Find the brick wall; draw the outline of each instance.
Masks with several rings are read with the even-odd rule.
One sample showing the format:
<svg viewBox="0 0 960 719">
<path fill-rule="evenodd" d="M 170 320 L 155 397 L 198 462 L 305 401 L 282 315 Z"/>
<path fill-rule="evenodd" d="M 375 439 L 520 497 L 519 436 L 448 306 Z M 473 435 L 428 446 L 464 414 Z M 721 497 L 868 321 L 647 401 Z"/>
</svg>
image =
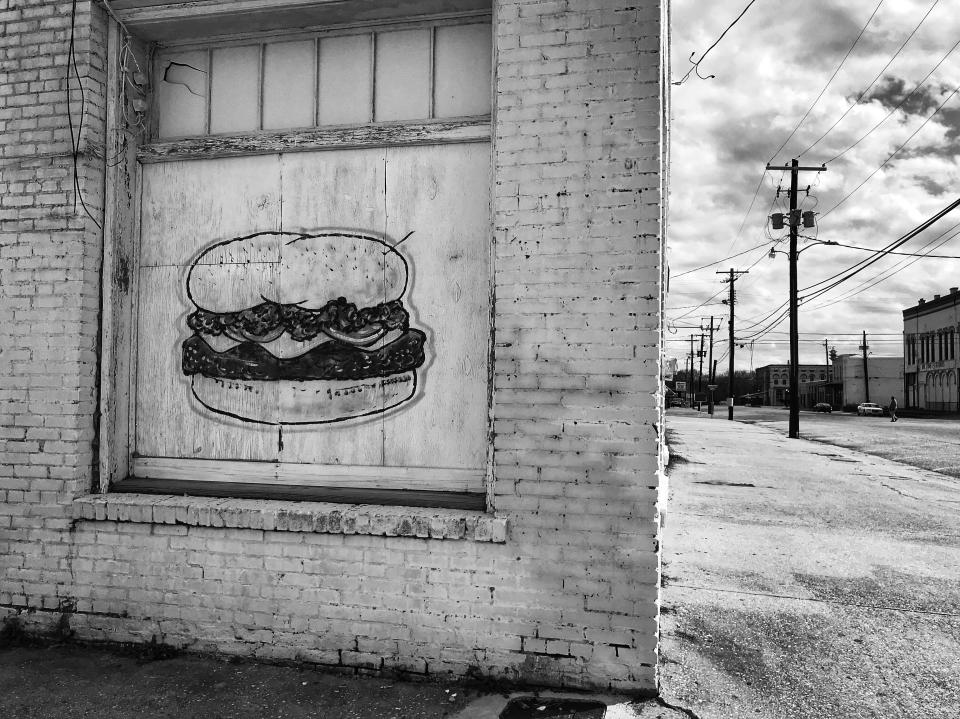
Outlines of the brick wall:
<svg viewBox="0 0 960 719">
<path fill-rule="evenodd" d="M 657 630 L 658 339 L 662 244 L 661 9 L 658 1 L 503 1 L 493 13 L 498 59 L 493 197 L 495 233 L 494 477 L 490 498 L 500 525 L 451 515 L 405 519 L 396 514 L 352 516 L 330 505 L 293 509 L 280 503 L 208 500 L 184 507 L 182 499 L 78 499 L 94 487 L 100 230 L 73 202 L 73 157 L 64 113 L 70 3 L 22 2 L 0 13 L 0 117 L 4 134 L 0 188 L 0 359 L 0 493 L 0 612 L 40 628 L 65 620 L 79 637 L 117 641 L 161 641 L 187 648 L 373 670 L 392 669 L 422 675 L 470 673 L 541 684 L 654 691 Z M 86 113 L 78 165 L 84 199 L 99 222 L 103 177 L 104 18 L 97 6 L 78 3 L 78 73 L 84 78 Z"/>
<path fill-rule="evenodd" d="M 90 3 L 78 3 L 74 39 L 76 70 L 70 62 L 71 3 L 24 0 L 0 4 L 0 500 L 0 605 L 56 607 L 72 581 L 63 560 L 68 552 L 72 498 L 91 487 L 93 469 L 101 241 L 97 224 L 102 216 L 104 104 L 104 21 L 96 9 L 91 22 Z M 73 119 L 77 158 L 75 163 L 68 116 Z M 74 184 L 78 185 L 92 219 L 80 205 Z"/>
</svg>

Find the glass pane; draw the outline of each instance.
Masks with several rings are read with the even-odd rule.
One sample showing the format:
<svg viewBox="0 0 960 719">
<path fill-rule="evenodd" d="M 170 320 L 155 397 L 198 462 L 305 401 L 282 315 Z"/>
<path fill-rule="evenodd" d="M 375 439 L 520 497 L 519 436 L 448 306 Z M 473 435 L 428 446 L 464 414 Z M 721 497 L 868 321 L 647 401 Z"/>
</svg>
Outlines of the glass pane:
<svg viewBox="0 0 960 719">
<path fill-rule="evenodd" d="M 319 71 L 319 125 L 366 123 L 372 118 L 371 95 L 371 35 L 355 35 L 351 36 L 324 38 L 320 40 Z"/>
<path fill-rule="evenodd" d="M 435 117 L 447 117 L 488 114 L 490 110 L 491 78 L 491 27 L 488 23 L 436 28 L 435 40 Z"/>
<path fill-rule="evenodd" d="M 313 41 L 273 43 L 264 45 L 263 111 L 263 129 L 282 129 L 314 126 L 315 48 Z"/>
<path fill-rule="evenodd" d="M 238 132 L 256 130 L 259 126 L 259 108 L 258 95 L 260 55 L 259 46 L 240 47 L 217 49 L 212 52 L 212 72 L 210 122 L 210 133 Z"/>
<path fill-rule="evenodd" d="M 174 53 L 157 56 L 158 79 L 157 90 L 158 119 L 159 123 L 158 134 L 161 138 L 179 137 L 206 134 L 206 104 L 207 98 L 208 56 L 205 50 L 194 52 Z"/>
<path fill-rule="evenodd" d="M 415 119 L 425 119 L 429 117 L 429 87 L 430 29 L 376 33 L 375 121 Z"/>
</svg>

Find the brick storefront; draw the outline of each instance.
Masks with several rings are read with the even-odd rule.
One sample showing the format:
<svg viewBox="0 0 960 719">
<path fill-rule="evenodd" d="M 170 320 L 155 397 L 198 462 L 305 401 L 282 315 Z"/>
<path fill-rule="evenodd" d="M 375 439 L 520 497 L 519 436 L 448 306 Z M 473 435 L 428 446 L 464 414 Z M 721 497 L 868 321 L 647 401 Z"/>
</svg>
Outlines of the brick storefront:
<svg viewBox="0 0 960 719">
<path fill-rule="evenodd" d="M 25 0 L 0 8 L 0 429 L 0 615 L 38 632 L 66 622 L 77 637 L 90 640 L 160 642 L 200 651 L 425 675 L 475 675 L 538 684 L 654 692 L 656 678 L 661 397 L 659 376 L 666 146 L 664 52 L 667 33 L 661 3 L 498 1 L 486 13 L 492 20 L 495 91 L 490 123 L 490 342 L 483 509 L 367 504 L 115 491 L 138 459 L 124 433 L 117 357 L 130 348 L 116 298 L 132 290 L 126 244 L 136 227 L 139 175 L 160 151 L 130 129 L 109 97 L 118 97 L 116 39 L 124 36 L 99 2 L 68 3 Z M 116 2 L 142 60 L 149 43 L 135 39 L 148 3 Z"/>
</svg>

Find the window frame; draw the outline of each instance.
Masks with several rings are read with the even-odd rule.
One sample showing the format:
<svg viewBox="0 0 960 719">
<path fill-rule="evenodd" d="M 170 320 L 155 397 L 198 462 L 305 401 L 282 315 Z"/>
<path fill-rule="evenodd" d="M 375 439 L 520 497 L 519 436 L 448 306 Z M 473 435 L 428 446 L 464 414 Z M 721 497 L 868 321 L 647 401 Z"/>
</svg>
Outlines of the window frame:
<svg viewBox="0 0 960 719">
<path fill-rule="evenodd" d="M 479 116 L 317 127 L 284 131 L 262 130 L 231 134 L 195 136 L 172 140 L 156 140 L 158 112 L 150 112 L 145 139 L 125 131 L 131 101 L 123 89 L 128 82 L 117 60 L 120 48 L 133 42 L 144 62 L 161 43 L 135 43 L 111 20 L 108 31 L 107 98 L 108 155 L 117 159 L 106 168 L 102 301 L 98 483 L 99 492 L 120 491 L 152 492 L 150 487 L 135 481 L 135 431 L 137 314 L 142 181 L 140 169 L 145 163 L 317 150 L 481 142 L 489 143 L 492 161 L 492 113 Z M 279 41 L 362 34 L 412 27 L 431 28 L 431 111 L 433 104 L 433 40 L 437 27 L 486 23 L 490 25 L 491 58 L 490 95 L 492 108 L 495 95 L 496 52 L 490 10 L 442 18 L 421 18 L 388 22 L 358 23 L 355 27 L 288 31 L 283 30 L 161 44 L 165 47 L 223 47 L 248 45 L 270 38 Z M 482 491 L 466 497 L 456 491 L 385 490 L 365 495 L 368 503 L 492 510 L 493 463 L 488 441 L 492 431 L 492 376 L 487 377 L 486 438 L 487 448 Z M 338 502 L 364 501 L 352 495 L 334 492 L 325 498 L 313 493 L 290 493 L 285 485 L 273 485 L 274 493 L 255 487 L 253 497 Z M 263 47 L 261 43 L 258 113 L 262 127 Z M 491 358 L 493 346 L 492 301 L 489 306 L 491 321 L 484 352 Z M 215 494 L 208 489 L 194 494 L 229 497 L 248 496 L 234 490 Z M 494 249 L 491 241 L 489 287 L 494 287 Z M 489 209 L 490 236 L 493 237 L 492 176 Z M 181 486 L 166 488 L 183 494 Z M 209 118 L 209 81 L 207 113 Z"/>
</svg>

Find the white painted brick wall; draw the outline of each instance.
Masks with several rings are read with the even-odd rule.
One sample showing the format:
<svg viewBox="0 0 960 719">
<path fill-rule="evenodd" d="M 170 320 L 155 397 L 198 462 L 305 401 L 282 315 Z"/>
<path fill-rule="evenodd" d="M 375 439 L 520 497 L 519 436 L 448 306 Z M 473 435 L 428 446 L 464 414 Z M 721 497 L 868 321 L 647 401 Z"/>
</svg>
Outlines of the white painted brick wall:
<svg viewBox="0 0 960 719">
<path fill-rule="evenodd" d="M 102 234 L 74 203 L 72 152 L 65 120 L 69 2 L 26 0 L 0 7 L 0 348 L 0 613 L 40 627 L 54 625 L 63 610 L 79 637 L 117 641 L 163 641 L 190 649 L 413 674 L 471 674 L 559 686 L 654 691 L 657 630 L 657 525 L 659 304 L 662 245 L 661 10 L 659 0 L 501 0 L 494 12 L 497 57 L 493 200 L 495 231 L 494 503 L 497 516 L 507 519 L 510 535 L 485 541 L 303 531 L 297 526 L 269 529 L 255 509 L 198 509 L 184 525 L 173 507 L 149 506 L 109 510 L 73 502 L 94 487 L 98 323 Z M 95 218 L 102 215 L 105 19 L 99 4 L 78 3 L 77 54 L 87 100 L 78 163 L 81 191 Z M 73 112 L 79 117 L 79 93 L 73 92 Z"/>
</svg>

